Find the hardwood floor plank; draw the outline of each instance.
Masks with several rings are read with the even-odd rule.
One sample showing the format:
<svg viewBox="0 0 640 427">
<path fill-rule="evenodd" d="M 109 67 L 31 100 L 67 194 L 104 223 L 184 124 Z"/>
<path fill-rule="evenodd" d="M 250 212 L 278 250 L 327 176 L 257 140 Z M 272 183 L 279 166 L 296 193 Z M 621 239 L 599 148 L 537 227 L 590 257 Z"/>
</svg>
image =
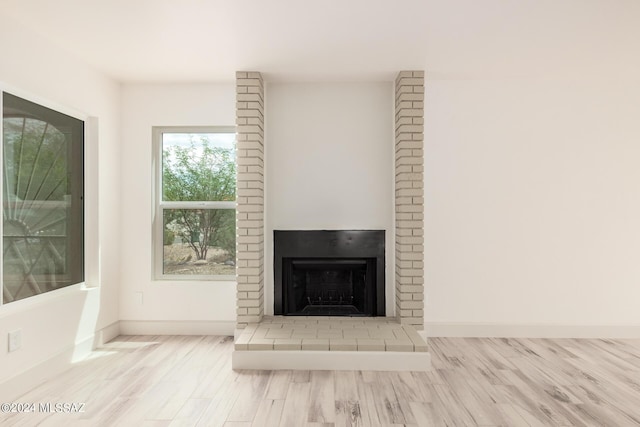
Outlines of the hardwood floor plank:
<svg viewBox="0 0 640 427">
<path fill-rule="evenodd" d="M 519 371 L 513 371 L 511 378 L 511 383 L 515 389 L 515 393 L 524 407 L 534 408 L 538 410 L 531 413 L 540 416 L 540 412 L 545 415 L 540 419 L 549 419 L 551 424 L 560 426 L 573 425 L 571 420 L 576 418 L 568 409 L 569 400 L 558 401 L 558 396 L 553 395 L 553 392 L 546 388 L 546 384 L 538 383 L 536 379 L 529 378 L 525 376 Z M 583 424 L 578 422 L 578 426 Z"/>
<path fill-rule="evenodd" d="M 608 404 L 617 408 L 631 418 L 640 420 L 640 411 L 634 410 L 637 406 L 639 392 L 635 391 L 633 387 L 630 387 L 618 380 L 614 374 L 610 374 L 602 365 L 585 366 L 574 360 L 569 362 L 587 378 L 591 380 L 592 384 L 588 386 L 592 395 L 599 399 L 605 400 Z M 597 383 L 597 387 L 593 385 Z M 584 381 L 583 384 L 588 384 Z"/>
<path fill-rule="evenodd" d="M 588 384 L 584 381 L 577 381 L 575 385 L 571 389 L 576 395 L 581 396 L 583 401 L 585 402 L 584 407 L 587 412 L 594 412 L 598 414 L 604 414 L 604 418 L 624 420 L 624 422 L 618 420 L 617 424 L 620 425 L 627 423 L 640 425 L 640 416 L 631 414 L 620 401 L 612 401 L 612 394 L 606 391 L 602 388 L 595 388 L 590 384 Z"/>
<path fill-rule="evenodd" d="M 335 424 L 341 426 L 364 426 L 363 415 L 363 409 L 359 397 L 357 376 L 355 371 L 336 371 L 334 374 L 335 383 L 334 387 L 335 409 Z"/>
<path fill-rule="evenodd" d="M 310 394 L 309 412 L 307 421 L 315 423 L 335 423 L 335 412 L 334 371 L 312 371 L 310 374 L 310 381 L 311 385 Z"/>
<path fill-rule="evenodd" d="M 434 338 L 428 340 L 434 368 L 428 372 L 318 371 L 233 371 L 231 367 L 232 341 L 229 337 L 153 336 L 119 337 L 102 347 L 64 373 L 20 397 L 19 402 L 84 402 L 85 412 L 62 414 L 41 412 L 28 414 L 12 413 L 0 414 L 0 426 L 91 426 L 254 426 L 325 426 L 467 426 L 484 425 L 519 426 L 640 426 L 640 340 Z"/>
<path fill-rule="evenodd" d="M 534 425 L 538 426 L 542 424 L 539 421 L 530 419 L 528 420 L 519 413 L 512 405 L 506 404 L 502 404 L 496 403 L 495 407 L 500 413 L 504 421 L 503 425 L 507 426 L 520 427 L 525 427 Z"/>
<path fill-rule="evenodd" d="M 426 426 L 431 426 L 436 425 L 436 417 L 435 412 L 431 403 L 419 402 L 412 402 L 409 404 L 411 409 L 413 417 L 415 420 L 417 425 Z"/>
<path fill-rule="evenodd" d="M 231 355 L 229 351 L 220 350 L 228 347 L 231 343 L 230 341 L 222 341 L 218 347 L 218 351 L 213 353 L 206 366 L 207 369 L 202 377 L 199 385 L 194 391 L 191 397 L 196 398 L 213 398 L 231 382 L 235 378 L 235 374 L 231 368 Z"/>
<path fill-rule="evenodd" d="M 293 371 L 285 370 L 275 371 L 271 371 L 269 381 L 265 395 L 265 399 L 278 400 L 285 400 L 288 389 L 288 385 L 292 382 Z"/>
<path fill-rule="evenodd" d="M 294 370 L 296 371 L 292 371 L 292 381 L 295 383 L 309 383 L 310 381 L 310 371 L 306 370 Z"/>
<path fill-rule="evenodd" d="M 373 383 L 362 380 L 357 382 L 357 392 L 359 408 L 362 421 L 362 424 L 366 426 L 377 427 L 382 426 L 382 424 L 378 412 L 379 403 L 375 400 L 372 387 L 374 387 Z M 363 378 L 361 374 L 359 378 Z M 359 379 L 357 375 L 355 379 Z"/>
<path fill-rule="evenodd" d="M 289 386 L 282 413 L 280 424 L 281 427 L 298 426 L 306 424 L 308 417 L 308 412 L 310 388 L 310 383 L 306 382 L 292 382 Z"/>
<path fill-rule="evenodd" d="M 189 427 L 195 425 L 211 402 L 209 399 L 188 399 L 169 425 L 169 427 Z"/>
<path fill-rule="evenodd" d="M 469 356 L 468 363 L 464 364 L 467 368 L 473 367 L 485 378 L 483 380 L 495 385 L 500 384 L 505 384 L 505 380 L 501 375 L 502 370 L 513 368 L 510 366 L 508 367 L 503 363 L 497 360 L 494 355 L 487 351 L 486 347 L 482 345 L 482 341 L 478 338 L 469 338 L 465 340 L 470 344 L 465 350 Z"/>
<path fill-rule="evenodd" d="M 418 377 L 415 372 L 398 372 L 391 376 L 392 385 L 399 399 L 406 401 L 427 403 L 430 402 L 430 393 L 426 389 L 422 389 L 419 384 L 417 379 Z"/>
<path fill-rule="evenodd" d="M 227 421 L 242 422 L 252 422 L 257 412 L 259 406 L 264 397 L 269 380 L 269 373 L 265 371 L 243 371 L 238 373 L 236 380 L 238 387 L 238 396 L 227 418 Z"/>
<path fill-rule="evenodd" d="M 372 384 L 373 397 L 377 403 L 377 409 L 379 417 L 383 420 L 382 424 L 406 424 L 406 418 L 397 396 L 391 384 L 391 377 L 396 373 L 382 372 L 375 372 L 378 378 L 377 382 Z M 413 414 L 409 412 L 408 416 L 413 422 Z"/>
<path fill-rule="evenodd" d="M 411 374 L 414 379 L 417 388 L 416 393 L 422 399 L 418 402 L 427 403 L 433 403 L 432 390 L 429 384 L 433 384 L 431 372 L 412 372 Z"/>
<path fill-rule="evenodd" d="M 365 427 L 370 424 L 365 423 L 362 407 L 359 401 L 336 401 L 336 405 L 335 424 L 339 426 L 344 426 Z"/>
<path fill-rule="evenodd" d="M 497 404 L 509 404 L 529 425 L 557 425 L 557 422 L 553 420 L 549 411 L 537 401 L 535 393 L 527 388 L 523 389 L 513 385 L 505 385 L 503 386 L 496 386 L 497 390 L 501 392 L 502 397 Z"/>
<path fill-rule="evenodd" d="M 200 427 L 204 426 L 209 427 L 216 427 L 223 426 L 238 396 L 237 386 L 233 381 L 225 391 L 226 392 L 211 400 L 211 403 L 204 412 L 196 424 L 196 426 Z"/>
<path fill-rule="evenodd" d="M 554 424 L 547 423 L 542 421 L 542 419 L 535 416 L 532 413 L 521 407 L 516 406 L 506 405 L 511 407 L 515 413 L 523 419 L 528 426 L 533 427 L 538 427 L 551 426 Z M 501 408 L 504 404 L 500 404 Z"/>
<path fill-rule="evenodd" d="M 403 423 L 408 424 L 413 424 L 416 422 L 410 403 L 415 402 L 424 402 L 426 398 L 418 393 L 419 389 L 415 383 L 410 372 L 395 372 L 389 376 L 390 384 L 395 394 L 398 405 L 403 416 Z"/>
<path fill-rule="evenodd" d="M 497 425 L 502 423 L 502 418 L 499 412 L 494 409 L 489 402 L 484 402 L 478 397 L 483 393 L 474 393 L 467 380 L 468 375 L 464 369 L 452 369 L 447 371 L 444 375 L 454 397 L 465 410 L 472 420 L 474 425 Z"/>
<path fill-rule="evenodd" d="M 448 426 L 453 425 L 476 425 L 471 414 L 469 414 L 464 406 L 459 402 L 457 398 L 452 392 L 447 385 L 434 384 L 432 393 L 434 413 L 436 420 L 436 425 L 444 425 Z"/>
<path fill-rule="evenodd" d="M 276 400 L 265 399 L 261 401 L 252 425 L 254 427 L 279 427 L 284 406 L 284 399 Z"/>
</svg>

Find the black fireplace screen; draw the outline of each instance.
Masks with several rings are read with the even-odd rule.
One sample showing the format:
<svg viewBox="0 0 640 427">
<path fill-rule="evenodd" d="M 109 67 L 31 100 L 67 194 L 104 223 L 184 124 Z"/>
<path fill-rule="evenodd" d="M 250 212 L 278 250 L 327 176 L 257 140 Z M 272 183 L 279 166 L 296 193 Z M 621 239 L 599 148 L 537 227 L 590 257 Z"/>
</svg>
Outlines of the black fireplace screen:
<svg viewBox="0 0 640 427">
<path fill-rule="evenodd" d="M 274 231 L 274 314 L 316 316 L 384 316 L 384 231 L 336 230 L 334 231 Z"/>
<path fill-rule="evenodd" d="M 375 271 L 375 259 L 292 259 L 286 258 L 284 262 L 284 268 L 290 276 L 289 285 L 288 314 L 313 316 L 318 315 L 347 316 L 370 315 L 373 302 L 371 292 Z"/>
</svg>

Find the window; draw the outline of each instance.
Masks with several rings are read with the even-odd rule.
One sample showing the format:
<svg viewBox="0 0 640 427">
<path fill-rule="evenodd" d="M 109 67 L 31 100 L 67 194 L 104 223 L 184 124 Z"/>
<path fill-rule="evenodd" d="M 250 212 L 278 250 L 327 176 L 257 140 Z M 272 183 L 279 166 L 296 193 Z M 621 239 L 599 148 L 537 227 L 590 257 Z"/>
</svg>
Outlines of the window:
<svg viewBox="0 0 640 427">
<path fill-rule="evenodd" d="M 154 159 L 156 178 L 155 194 L 156 206 L 154 218 L 155 274 L 156 279 L 188 279 L 192 280 L 215 279 L 230 280 L 235 278 L 236 249 L 236 238 L 235 216 L 236 200 L 235 127 L 192 127 L 188 128 L 166 127 L 153 127 Z"/>
<path fill-rule="evenodd" d="M 82 282 L 84 277 L 84 122 L 5 92 L 2 96 L 2 197 L 3 201 L 2 246 L 2 303 L 5 304 Z"/>
</svg>

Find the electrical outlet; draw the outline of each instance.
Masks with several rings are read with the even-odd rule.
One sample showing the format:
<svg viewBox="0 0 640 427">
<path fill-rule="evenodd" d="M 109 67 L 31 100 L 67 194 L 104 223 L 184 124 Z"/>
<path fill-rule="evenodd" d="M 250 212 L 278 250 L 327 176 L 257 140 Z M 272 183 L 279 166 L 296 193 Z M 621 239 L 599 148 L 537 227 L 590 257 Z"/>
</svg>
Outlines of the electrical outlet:
<svg viewBox="0 0 640 427">
<path fill-rule="evenodd" d="M 22 331 L 23 330 L 19 329 L 8 333 L 8 351 L 11 352 L 15 351 L 21 348 L 22 344 Z"/>
</svg>

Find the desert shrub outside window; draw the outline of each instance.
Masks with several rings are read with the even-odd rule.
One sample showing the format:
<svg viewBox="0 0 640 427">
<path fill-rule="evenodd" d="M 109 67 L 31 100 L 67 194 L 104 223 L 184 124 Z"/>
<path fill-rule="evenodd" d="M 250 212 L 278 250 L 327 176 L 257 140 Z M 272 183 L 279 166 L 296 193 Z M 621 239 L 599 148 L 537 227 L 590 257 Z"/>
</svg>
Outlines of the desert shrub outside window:
<svg viewBox="0 0 640 427">
<path fill-rule="evenodd" d="M 155 263 L 155 279 L 200 280 L 235 280 L 236 255 L 235 251 L 236 237 L 235 216 L 236 200 L 235 127 L 153 127 L 154 147 L 154 167 L 156 175 L 154 230 Z"/>
</svg>

